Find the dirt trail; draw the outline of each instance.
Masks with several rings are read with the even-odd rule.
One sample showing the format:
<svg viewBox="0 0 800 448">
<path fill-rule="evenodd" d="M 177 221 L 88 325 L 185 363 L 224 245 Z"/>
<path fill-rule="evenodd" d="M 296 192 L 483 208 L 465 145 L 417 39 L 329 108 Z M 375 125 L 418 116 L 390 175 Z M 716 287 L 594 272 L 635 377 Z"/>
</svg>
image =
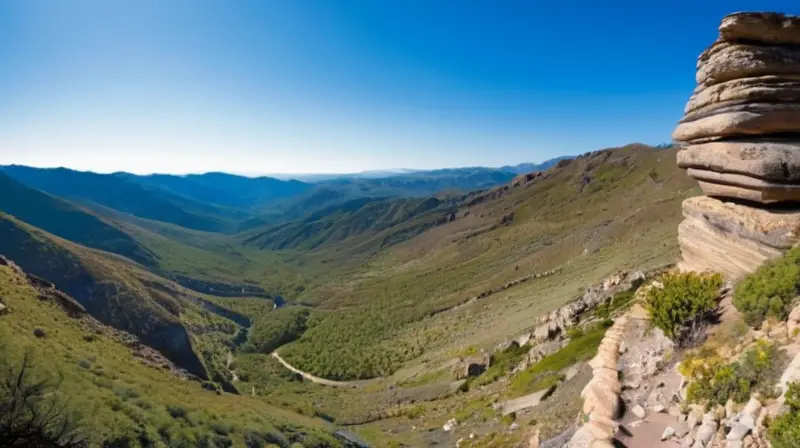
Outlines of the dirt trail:
<svg viewBox="0 0 800 448">
<path fill-rule="evenodd" d="M 338 381 L 321 378 L 300 370 L 291 365 L 282 358 L 280 356 L 276 350 L 271 355 L 277 359 L 284 367 L 291 371 L 300 375 L 304 378 L 312 382 L 317 384 L 335 387 L 341 387 L 354 388 L 358 387 L 364 383 L 363 381 Z"/>
</svg>

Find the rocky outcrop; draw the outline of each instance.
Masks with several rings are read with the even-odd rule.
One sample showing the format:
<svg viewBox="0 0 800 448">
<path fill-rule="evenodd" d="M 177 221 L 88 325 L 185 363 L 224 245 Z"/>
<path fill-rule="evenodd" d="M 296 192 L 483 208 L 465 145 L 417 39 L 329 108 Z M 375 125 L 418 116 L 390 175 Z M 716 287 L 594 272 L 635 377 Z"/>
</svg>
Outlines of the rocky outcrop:
<svg viewBox="0 0 800 448">
<path fill-rule="evenodd" d="M 768 207 L 764 204 L 800 202 L 800 45 L 800 18 L 774 13 L 735 13 L 724 18 L 719 28 L 719 38 L 699 56 L 697 64 L 697 86 L 686 106 L 683 117 L 672 136 L 681 147 L 677 157 L 678 165 L 697 181 L 705 194 L 714 198 L 690 198 L 683 203 L 684 220 L 678 228 L 684 269 L 718 271 L 734 279 L 751 272 L 766 260 L 776 257 L 797 243 L 800 226 L 800 206 Z"/>
<path fill-rule="evenodd" d="M 488 354 L 481 352 L 480 354 L 469 356 L 455 366 L 454 370 L 455 376 L 457 380 L 475 377 L 481 375 L 490 366 L 490 357 Z"/>
<path fill-rule="evenodd" d="M 768 12 L 755 12 L 751 13 L 736 13 L 725 16 L 719 28 L 720 34 L 728 41 L 755 42 L 765 44 L 785 44 L 800 45 L 800 17 Z"/>
<path fill-rule="evenodd" d="M 598 284 L 589 287 L 581 297 L 541 317 L 538 325 L 530 335 L 530 339 L 538 343 L 550 340 L 563 339 L 567 329 L 577 324 L 583 314 L 608 301 L 616 295 L 633 289 L 641 285 L 646 278 L 645 274 L 639 271 L 633 272 L 624 272 L 610 277 Z"/>
<path fill-rule="evenodd" d="M 753 271 L 765 261 L 779 256 L 800 240 L 800 235 L 796 233 L 800 226 L 800 210 L 776 210 L 762 209 L 723 201 L 713 198 L 701 196 L 687 199 L 683 204 L 684 221 L 678 226 L 678 237 L 683 259 L 681 269 L 700 271 L 709 270 L 722 273 L 727 277 L 733 279 L 739 278 Z"/>
<path fill-rule="evenodd" d="M 800 192 L 796 159 L 800 133 L 800 55 L 798 18 L 778 14 L 738 13 L 722 19 L 719 39 L 699 56 L 697 66 L 697 88 L 687 104 L 683 118 L 673 133 L 673 139 L 685 147 L 678 155 L 679 166 L 687 169 L 690 176 L 699 180 L 704 191 L 709 195 L 738 198 L 764 203 L 800 200 Z"/>
</svg>

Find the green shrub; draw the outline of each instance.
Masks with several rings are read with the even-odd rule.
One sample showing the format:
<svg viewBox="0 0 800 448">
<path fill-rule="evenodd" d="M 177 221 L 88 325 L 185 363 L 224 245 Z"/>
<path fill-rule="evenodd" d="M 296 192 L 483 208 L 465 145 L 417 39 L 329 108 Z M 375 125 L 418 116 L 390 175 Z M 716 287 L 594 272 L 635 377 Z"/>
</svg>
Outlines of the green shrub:
<svg viewBox="0 0 800 448">
<path fill-rule="evenodd" d="M 776 418 L 769 426 L 767 436 L 773 448 L 794 448 L 800 446 L 800 383 L 790 383 L 785 396 L 786 400 L 785 404 L 789 407 L 788 411 Z"/>
<path fill-rule="evenodd" d="M 184 419 L 188 417 L 188 411 L 185 407 L 177 405 L 169 405 L 166 409 L 172 418 L 177 419 Z"/>
<path fill-rule="evenodd" d="M 779 377 L 787 360 L 786 353 L 774 344 L 760 340 L 737 361 L 726 363 L 715 352 L 707 350 L 688 357 L 680 366 L 681 373 L 692 380 L 686 392 L 688 401 L 723 405 L 730 399 L 736 402 L 744 402 L 748 400 L 752 392 L 758 392 L 764 396 L 772 395 L 775 382 Z"/>
<path fill-rule="evenodd" d="M 787 316 L 794 299 L 800 290 L 800 247 L 791 250 L 781 257 L 766 263 L 754 272 L 743 279 L 736 287 L 733 302 L 737 309 L 743 313 L 746 322 L 752 326 L 759 326 L 768 317 L 773 317 L 783 321 Z"/>
<path fill-rule="evenodd" d="M 249 335 L 247 343 L 243 347 L 243 351 L 268 354 L 283 345 L 298 339 L 308 328 L 308 320 L 311 313 L 308 309 L 299 307 L 285 307 L 257 316 Z"/>
<path fill-rule="evenodd" d="M 654 287 L 648 290 L 645 301 L 645 305 L 651 317 L 653 324 L 664 331 L 665 335 L 674 340 L 679 341 L 687 335 L 686 330 L 693 330 L 705 320 L 710 312 L 716 308 L 720 289 L 722 285 L 722 280 L 720 274 L 708 275 L 702 275 L 694 273 L 672 273 L 662 276 L 663 289 Z"/>
</svg>

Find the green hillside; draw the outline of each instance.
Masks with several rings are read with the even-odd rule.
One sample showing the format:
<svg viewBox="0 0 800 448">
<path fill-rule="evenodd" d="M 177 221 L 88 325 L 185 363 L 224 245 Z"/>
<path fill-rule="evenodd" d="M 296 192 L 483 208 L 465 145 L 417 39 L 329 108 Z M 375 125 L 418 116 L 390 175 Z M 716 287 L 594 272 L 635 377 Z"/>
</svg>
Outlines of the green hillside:
<svg viewBox="0 0 800 448">
<path fill-rule="evenodd" d="M 44 380 L 49 387 L 41 405 L 47 406 L 53 399 L 65 407 L 64 414 L 74 416 L 79 434 L 93 446 L 201 446 L 214 447 L 237 446 L 274 446 L 337 447 L 342 443 L 331 436 L 330 424 L 269 405 L 257 398 L 215 392 L 157 365 L 157 357 L 143 358 L 125 335 L 109 329 L 88 316 L 73 313 L 69 316 L 59 303 L 58 293 L 36 285 L 12 266 L 0 265 L 0 300 L 7 308 L 7 313 L 0 315 L 0 378 L 5 383 L 13 373 L 15 383 L 26 355 L 30 363 L 25 377 L 33 381 Z"/>
<path fill-rule="evenodd" d="M 243 244 L 274 250 L 299 248 L 312 250 L 323 246 L 335 244 L 353 238 L 365 238 L 381 231 L 408 223 L 421 215 L 435 212 L 441 220 L 446 220 L 450 210 L 446 202 L 433 197 L 413 199 L 392 199 L 376 200 L 367 198 L 355 199 L 340 205 L 332 206 L 312 213 L 304 219 L 266 228 L 262 230 L 253 230 L 243 235 Z M 422 231 L 427 227 L 419 227 L 417 233 Z M 393 243 L 387 239 L 386 244 Z"/>
<path fill-rule="evenodd" d="M 484 337 L 506 338 L 516 325 L 521 330 L 541 312 L 573 298 L 575 291 L 622 268 L 639 268 L 672 261 L 677 254 L 674 235 L 680 218 L 680 201 L 694 193 L 697 185 L 674 166 L 675 151 L 635 145 L 617 150 L 592 152 L 573 161 L 564 161 L 544 174 L 521 176 L 509 185 L 466 196 L 458 205 L 455 218 L 376 255 L 366 266 L 307 290 L 300 299 L 333 311 L 306 332 L 300 340 L 283 348 L 281 353 L 296 366 L 320 376 L 337 379 L 365 378 L 388 375 L 410 360 L 472 332 L 470 321 L 461 312 L 475 302 L 469 299 L 532 273 L 558 270 L 558 275 L 523 284 L 502 294 L 515 296 L 509 307 L 528 302 L 526 313 L 518 314 L 495 333 L 484 333 Z M 328 266 L 346 265 L 351 252 L 345 247 L 325 248 L 314 255 Z M 494 318 L 488 313 L 481 318 L 490 321 Z"/>
</svg>

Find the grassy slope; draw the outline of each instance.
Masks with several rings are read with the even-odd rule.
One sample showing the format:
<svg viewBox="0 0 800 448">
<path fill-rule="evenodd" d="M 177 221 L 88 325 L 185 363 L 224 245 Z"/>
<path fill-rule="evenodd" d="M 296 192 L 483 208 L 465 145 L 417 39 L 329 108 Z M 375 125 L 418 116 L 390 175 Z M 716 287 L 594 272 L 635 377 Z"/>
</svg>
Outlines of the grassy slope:
<svg viewBox="0 0 800 448">
<path fill-rule="evenodd" d="M 132 356 L 130 350 L 112 337 L 110 332 L 87 326 L 85 321 L 69 317 L 57 304 L 37 299 L 37 293 L 24 278 L 7 266 L 0 266 L 0 296 L 11 312 L 0 317 L 0 359 L 11 365 L 26 352 L 33 354 L 39 376 L 63 378 L 57 395 L 81 413 L 86 431 L 95 445 L 104 440 L 129 439 L 134 447 L 147 440 L 160 447 L 169 442 L 197 446 L 206 438 L 218 440 L 225 431 L 236 446 L 243 446 L 245 434 L 249 431 L 272 435 L 283 440 L 303 442 L 303 446 L 324 446 L 322 439 L 335 446 L 323 422 L 274 407 L 247 396 L 221 395 L 202 389 L 199 383 L 179 379 L 166 371 L 147 366 Z M 187 418 L 173 418 L 167 408 L 186 410 Z M 47 336 L 39 339 L 32 334 L 35 328 L 43 329 Z"/>
<path fill-rule="evenodd" d="M 155 275 L 120 257 L 74 244 L 27 225 L 11 217 L 0 215 L 0 231 L 5 236 L 0 242 L 0 252 L 16 262 L 27 271 L 52 282 L 60 289 L 72 296 L 100 321 L 138 336 L 145 343 L 163 352 L 169 359 L 190 372 L 225 384 L 229 378 L 224 369 L 224 355 L 230 342 L 239 331 L 239 325 L 219 313 L 204 308 L 202 300 L 207 298 Z"/>
<path fill-rule="evenodd" d="M 424 198 L 381 200 L 364 198 L 352 200 L 346 203 L 314 212 L 305 219 L 284 224 L 247 232 L 242 237 L 244 244 L 265 249 L 277 249 L 298 248 L 311 250 L 340 243 L 346 240 L 362 240 L 383 230 L 402 225 L 434 210 L 440 210 L 439 217 L 446 220 L 448 204 L 436 198 Z M 383 245 L 391 244 L 392 241 L 387 239 Z M 417 234 L 425 228 L 418 226 Z"/>
<path fill-rule="evenodd" d="M 531 325 L 538 314 L 568 301 L 582 288 L 622 268 L 640 268 L 674 261 L 676 255 L 675 234 L 680 217 L 680 201 L 694 192 L 696 185 L 674 166 L 675 151 L 633 146 L 618 150 L 598 152 L 526 182 L 467 197 L 459 209 L 456 220 L 430 230 L 377 255 L 364 269 L 338 272 L 307 292 L 304 300 L 335 311 L 309 330 L 299 341 L 282 349 L 283 356 L 295 365 L 320 376 L 335 378 L 369 377 L 389 374 L 411 359 L 433 350 L 466 340 L 484 344 L 496 342 Z M 470 302 L 469 298 L 523 276 L 558 268 L 559 274 L 526 283 L 482 301 Z M 329 267 L 347 263 L 340 257 L 349 250 L 338 247 L 317 252 L 307 258 Z"/>
</svg>

